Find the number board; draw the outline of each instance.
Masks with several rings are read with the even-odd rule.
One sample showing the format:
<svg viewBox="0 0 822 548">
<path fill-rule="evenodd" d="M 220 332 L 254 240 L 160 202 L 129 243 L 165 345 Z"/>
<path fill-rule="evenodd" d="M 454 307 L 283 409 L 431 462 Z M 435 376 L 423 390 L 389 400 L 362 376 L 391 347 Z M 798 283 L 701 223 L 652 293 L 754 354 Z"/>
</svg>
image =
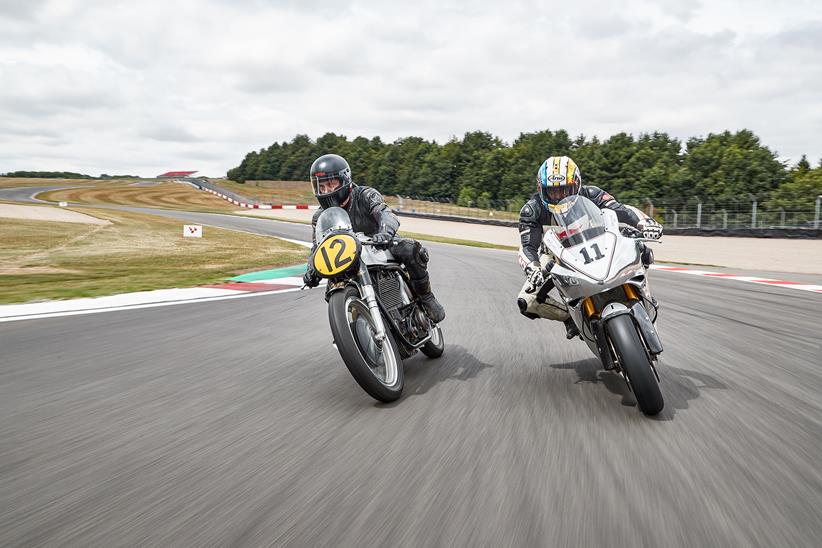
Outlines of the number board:
<svg viewBox="0 0 822 548">
<path fill-rule="evenodd" d="M 315 271 L 322 276 L 329 277 L 342 273 L 354 263 L 358 254 L 358 243 L 355 238 L 347 234 L 337 234 L 328 237 L 319 245 L 314 254 L 313 263 Z"/>
</svg>

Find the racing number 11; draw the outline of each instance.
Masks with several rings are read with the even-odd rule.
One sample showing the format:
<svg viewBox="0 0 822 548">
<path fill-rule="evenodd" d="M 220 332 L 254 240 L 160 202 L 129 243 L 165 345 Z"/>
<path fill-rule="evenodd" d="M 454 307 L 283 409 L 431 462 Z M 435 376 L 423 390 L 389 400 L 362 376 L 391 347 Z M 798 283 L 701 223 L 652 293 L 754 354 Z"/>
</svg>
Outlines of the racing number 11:
<svg viewBox="0 0 822 548">
<path fill-rule="evenodd" d="M 604 257 L 599 248 L 597 243 L 593 243 L 591 247 L 595 253 L 594 258 L 591 258 L 586 248 L 582 248 L 580 251 L 585 260 L 585 264 L 588 264 L 596 260 L 600 260 Z"/>
</svg>

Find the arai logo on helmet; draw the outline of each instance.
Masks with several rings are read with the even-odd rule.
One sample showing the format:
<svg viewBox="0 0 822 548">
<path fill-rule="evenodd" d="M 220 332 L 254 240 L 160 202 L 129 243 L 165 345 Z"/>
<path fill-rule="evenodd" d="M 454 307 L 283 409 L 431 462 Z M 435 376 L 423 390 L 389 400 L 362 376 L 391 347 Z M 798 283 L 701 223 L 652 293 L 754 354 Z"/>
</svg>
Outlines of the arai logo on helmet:
<svg viewBox="0 0 822 548">
<path fill-rule="evenodd" d="M 556 175 L 552 175 L 548 176 L 547 181 L 550 182 L 564 182 L 566 178 L 565 175 L 561 174 L 554 174 Z"/>
</svg>

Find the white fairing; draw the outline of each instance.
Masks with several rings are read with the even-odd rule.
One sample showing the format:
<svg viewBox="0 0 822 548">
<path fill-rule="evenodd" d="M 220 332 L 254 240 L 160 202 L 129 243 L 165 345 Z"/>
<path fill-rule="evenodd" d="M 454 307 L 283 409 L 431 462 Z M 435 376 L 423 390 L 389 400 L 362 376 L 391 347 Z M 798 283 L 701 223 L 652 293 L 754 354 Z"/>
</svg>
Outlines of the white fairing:
<svg viewBox="0 0 822 548">
<path fill-rule="evenodd" d="M 581 237 L 579 242 L 569 246 L 566 238 L 566 246 L 560 240 L 561 229 L 568 227 L 560 226 L 560 232 L 546 231 L 543 238 L 543 245 L 548 254 L 552 255 L 558 263 L 552 272 L 557 286 L 567 299 L 591 295 L 622 284 L 627 280 L 644 273 L 636 240 L 622 236 L 619 231 L 619 225 L 615 212 L 607 209 L 601 210 L 586 198 L 581 196 L 576 196 L 574 201 L 585 203 L 584 209 L 587 215 L 597 217 L 586 219 L 587 226 L 599 229 L 597 235 Z"/>
<path fill-rule="evenodd" d="M 582 299 L 604 292 L 627 283 L 634 285 L 641 293 L 648 295 L 645 279 L 645 269 L 641 262 L 639 242 L 620 233 L 619 224 L 615 211 L 607 209 L 600 210 L 594 203 L 582 196 L 566 198 L 565 207 L 561 207 L 554 214 L 558 227 L 556 231 L 546 231 L 543 237 L 543 251 L 547 257 L 552 257 L 556 263 L 551 270 L 551 277 L 573 320 L 581 331 L 584 323 L 580 306 Z M 593 339 L 584 336 L 585 341 L 596 355 L 597 350 Z"/>
<path fill-rule="evenodd" d="M 560 261 L 570 267 L 595 280 L 605 280 L 608 276 L 617 242 L 616 235 L 607 232 L 602 235 L 572 247 L 563 249 L 560 256 Z M 594 257 L 602 257 L 597 259 Z"/>
</svg>

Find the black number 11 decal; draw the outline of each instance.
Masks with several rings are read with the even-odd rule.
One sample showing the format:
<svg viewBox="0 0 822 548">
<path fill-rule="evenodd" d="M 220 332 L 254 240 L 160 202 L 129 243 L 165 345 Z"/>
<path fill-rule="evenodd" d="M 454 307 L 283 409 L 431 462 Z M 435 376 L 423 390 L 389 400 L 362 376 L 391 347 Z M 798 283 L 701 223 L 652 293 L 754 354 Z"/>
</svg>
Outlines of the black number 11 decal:
<svg viewBox="0 0 822 548">
<path fill-rule="evenodd" d="M 582 248 L 580 251 L 585 260 L 585 264 L 588 264 L 597 260 L 604 258 L 604 256 L 599 248 L 598 244 L 591 244 L 591 247 L 595 253 L 594 258 L 591 258 L 586 248 Z"/>
</svg>

